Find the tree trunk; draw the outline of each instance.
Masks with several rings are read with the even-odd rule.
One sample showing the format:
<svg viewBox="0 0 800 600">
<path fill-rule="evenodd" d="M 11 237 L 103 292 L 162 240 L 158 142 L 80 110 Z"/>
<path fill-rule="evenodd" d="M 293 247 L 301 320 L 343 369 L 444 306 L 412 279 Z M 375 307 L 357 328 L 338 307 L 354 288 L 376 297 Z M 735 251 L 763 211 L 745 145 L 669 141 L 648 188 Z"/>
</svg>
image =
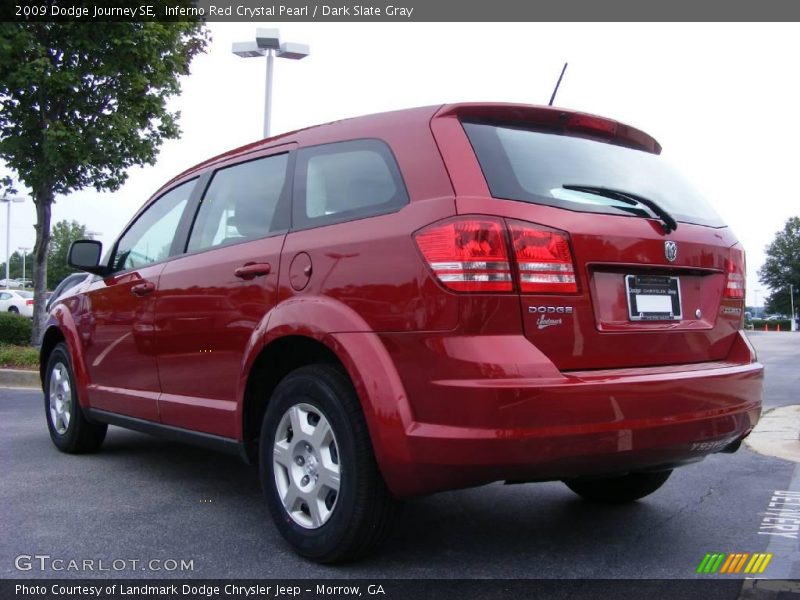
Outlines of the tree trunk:
<svg viewBox="0 0 800 600">
<path fill-rule="evenodd" d="M 34 199 L 37 215 L 37 222 L 35 226 L 36 234 L 36 239 L 33 252 L 34 307 L 32 329 L 31 344 L 36 346 L 40 345 L 44 327 L 47 316 L 45 311 L 46 297 L 47 262 L 50 239 L 50 231 L 51 209 L 54 198 L 52 188 L 35 190 Z"/>
</svg>

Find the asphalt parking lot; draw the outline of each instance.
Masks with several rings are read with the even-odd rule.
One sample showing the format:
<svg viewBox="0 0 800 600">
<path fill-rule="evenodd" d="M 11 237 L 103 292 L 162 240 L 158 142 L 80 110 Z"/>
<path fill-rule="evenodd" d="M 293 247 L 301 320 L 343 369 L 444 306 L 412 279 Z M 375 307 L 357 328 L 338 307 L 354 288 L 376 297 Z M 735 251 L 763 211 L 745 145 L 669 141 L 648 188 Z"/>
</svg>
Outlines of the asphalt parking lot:
<svg viewBox="0 0 800 600">
<path fill-rule="evenodd" d="M 172 577 L 321 578 L 705 578 L 694 571 L 707 552 L 772 552 L 774 556 L 763 577 L 800 578 L 800 556 L 797 539 L 766 534 L 762 520 L 776 491 L 800 491 L 800 473 L 795 463 L 757 454 L 744 447 L 734 455 L 715 455 L 698 464 L 679 469 L 659 492 L 639 503 L 618 508 L 586 504 L 559 482 L 508 486 L 497 484 L 409 501 L 399 523 L 382 552 L 356 564 L 325 568 L 296 557 L 275 531 L 262 500 L 255 470 L 233 458 L 112 427 L 102 452 L 91 456 L 70 456 L 59 453 L 50 443 L 45 424 L 40 391 L 3 388 L 0 392 L 0 532 L 0 577 Z M 798 403 L 800 334 L 756 332 L 751 337 L 767 370 L 765 409 Z M 141 567 L 101 573 L 43 570 L 19 571 L 15 566 L 16 556 L 39 554 L 78 560 L 192 561 L 192 571 L 149 571 Z"/>
</svg>

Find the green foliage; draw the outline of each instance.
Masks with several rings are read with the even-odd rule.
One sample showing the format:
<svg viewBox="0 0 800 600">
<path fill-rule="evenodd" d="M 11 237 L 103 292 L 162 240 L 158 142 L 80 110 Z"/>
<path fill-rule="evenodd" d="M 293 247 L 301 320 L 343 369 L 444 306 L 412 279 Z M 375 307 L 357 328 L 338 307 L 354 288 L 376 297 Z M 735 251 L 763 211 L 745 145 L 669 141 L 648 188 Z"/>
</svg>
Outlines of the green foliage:
<svg viewBox="0 0 800 600">
<path fill-rule="evenodd" d="M 791 331 L 791 322 L 787 319 L 775 320 L 753 319 L 748 323 L 752 324 L 754 330 L 763 331 L 766 325 L 768 331 L 777 331 L 779 325 L 781 332 Z"/>
<path fill-rule="evenodd" d="M 29 344 L 31 337 L 32 324 L 31 319 L 18 315 L 6 312 L 0 313 L 0 344 L 26 345 Z"/>
<path fill-rule="evenodd" d="M 36 368 L 39 364 L 39 351 L 36 347 L 0 344 L 0 367 L 19 368 Z"/>
<path fill-rule="evenodd" d="M 62 195 L 91 185 L 99 190 L 115 190 L 127 179 L 126 169 L 134 165 L 153 164 L 163 140 L 179 137 L 178 114 L 167 109 L 167 99 L 180 92 L 180 76 L 188 74 L 191 59 L 206 46 L 207 38 L 201 24 L 189 22 L 51 23 L 0 23 L 0 155 L 34 193 L 44 189 Z"/>
<path fill-rule="evenodd" d="M 13 279 L 23 278 L 23 258 L 22 253 L 16 251 L 10 256 L 9 277 Z M 25 256 L 25 279 L 31 279 L 33 260 L 33 254 L 29 251 Z M 5 261 L 0 264 L 0 276 L 5 278 Z"/>
<path fill-rule="evenodd" d="M 86 226 L 75 221 L 63 220 L 53 225 L 52 230 L 48 258 L 47 289 L 53 290 L 67 275 L 77 271 L 67 266 L 67 256 L 70 245 L 73 241 L 86 238 Z M 22 255 L 18 251 L 11 254 L 9 271 L 11 279 L 22 278 Z M 25 276 L 30 280 L 33 261 L 33 253 L 27 253 L 25 261 Z M 5 262 L 0 264 L 0 273 L 4 278 L 5 270 Z"/>
<path fill-rule="evenodd" d="M 766 249 L 766 261 L 759 271 L 759 280 L 771 289 L 773 293 L 766 299 L 766 309 L 768 313 L 791 314 L 789 288 L 791 283 L 794 287 L 794 298 L 796 310 L 800 296 L 800 217 L 791 217 L 785 224 L 783 230 L 779 231 L 772 242 Z"/>
<path fill-rule="evenodd" d="M 0 197 L 5 198 L 17 194 L 17 190 L 14 186 L 13 180 L 9 175 L 4 177 L 0 178 Z"/>
<path fill-rule="evenodd" d="M 774 314 L 791 315 L 790 291 L 788 287 L 772 293 L 765 299 L 765 315 Z M 795 285 L 794 290 L 794 302 L 795 312 L 797 315 L 800 299 L 800 291 Z"/>
<path fill-rule="evenodd" d="M 188 74 L 192 58 L 205 49 L 208 39 L 203 23 L 195 22 L 0 22 L 0 158 L 15 172 L 18 180 L 31 190 L 37 213 L 33 276 L 35 295 L 32 339 L 38 342 L 44 308 L 50 229 L 51 206 L 56 194 L 65 194 L 90 186 L 100 190 L 115 190 L 126 181 L 128 167 L 153 163 L 164 140 L 179 137 L 178 114 L 167 107 L 167 99 L 180 93 L 180 77 Z"/>
<path fill-rule="evenodd" d="M 70 245 L 74 241 L 86 238 L 86 226 L 74 221 L 62 220 L 53 226 L 48 257 L 47 288 L 52 290 L 68 275 L 76 271 L 67 265 L 67 256 Z"/>
</svg>

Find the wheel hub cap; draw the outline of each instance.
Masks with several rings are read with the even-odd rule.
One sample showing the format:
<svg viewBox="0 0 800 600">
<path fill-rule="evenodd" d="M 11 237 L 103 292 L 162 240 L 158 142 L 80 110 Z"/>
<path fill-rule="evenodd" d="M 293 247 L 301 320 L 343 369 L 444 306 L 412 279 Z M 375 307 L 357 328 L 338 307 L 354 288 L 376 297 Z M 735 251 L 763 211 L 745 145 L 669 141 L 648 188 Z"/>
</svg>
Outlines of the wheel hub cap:
<svg viewBox="0 0 800 600">
<path fill-rule="evenodd" d="M 282 417 L 277 428 L 273 450 L 273 469 L 277 491 L 285 509 L 294 522 L 307 529 L 316 529 L 325 524 L 333 514 L 338 496 L 340 481 L 340 468 L 337 442 L 329 421 L 319 409 L 306 403 L 298 403 L 289 408 Z"/>
<path fill-rule="evenodd" d="M 72 410 L 72 400 L 71 387 L 67 369 L 63 363 L 58 362 L 54 365 L 50 375 L 49 396 L 49 413 L 52 426 L 59 435 L 65 434 L 69 426 Z"/>
</svg>

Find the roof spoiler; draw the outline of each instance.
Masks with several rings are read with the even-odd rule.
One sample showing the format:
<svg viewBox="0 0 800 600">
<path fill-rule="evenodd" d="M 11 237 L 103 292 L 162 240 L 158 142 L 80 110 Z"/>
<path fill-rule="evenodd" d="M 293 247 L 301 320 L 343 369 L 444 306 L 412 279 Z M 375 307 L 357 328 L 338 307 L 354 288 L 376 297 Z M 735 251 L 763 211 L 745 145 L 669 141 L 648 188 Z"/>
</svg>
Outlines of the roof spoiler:
<svg viewBox="0 0 800 600">
<path fill-rule="evenodd" d="M 517 104 L 495 103 L 445 104 L 433 118 L 452 116 L 462 119 L 510 125 L 531 125 L 562 133 L 579 135 L 606 140 L 635 149 L 655 154 L 661 154 L 662 147 L 654 138 L 640 130 L 614 120 L 599 116 L 552 107 Z"/>
</svg>

